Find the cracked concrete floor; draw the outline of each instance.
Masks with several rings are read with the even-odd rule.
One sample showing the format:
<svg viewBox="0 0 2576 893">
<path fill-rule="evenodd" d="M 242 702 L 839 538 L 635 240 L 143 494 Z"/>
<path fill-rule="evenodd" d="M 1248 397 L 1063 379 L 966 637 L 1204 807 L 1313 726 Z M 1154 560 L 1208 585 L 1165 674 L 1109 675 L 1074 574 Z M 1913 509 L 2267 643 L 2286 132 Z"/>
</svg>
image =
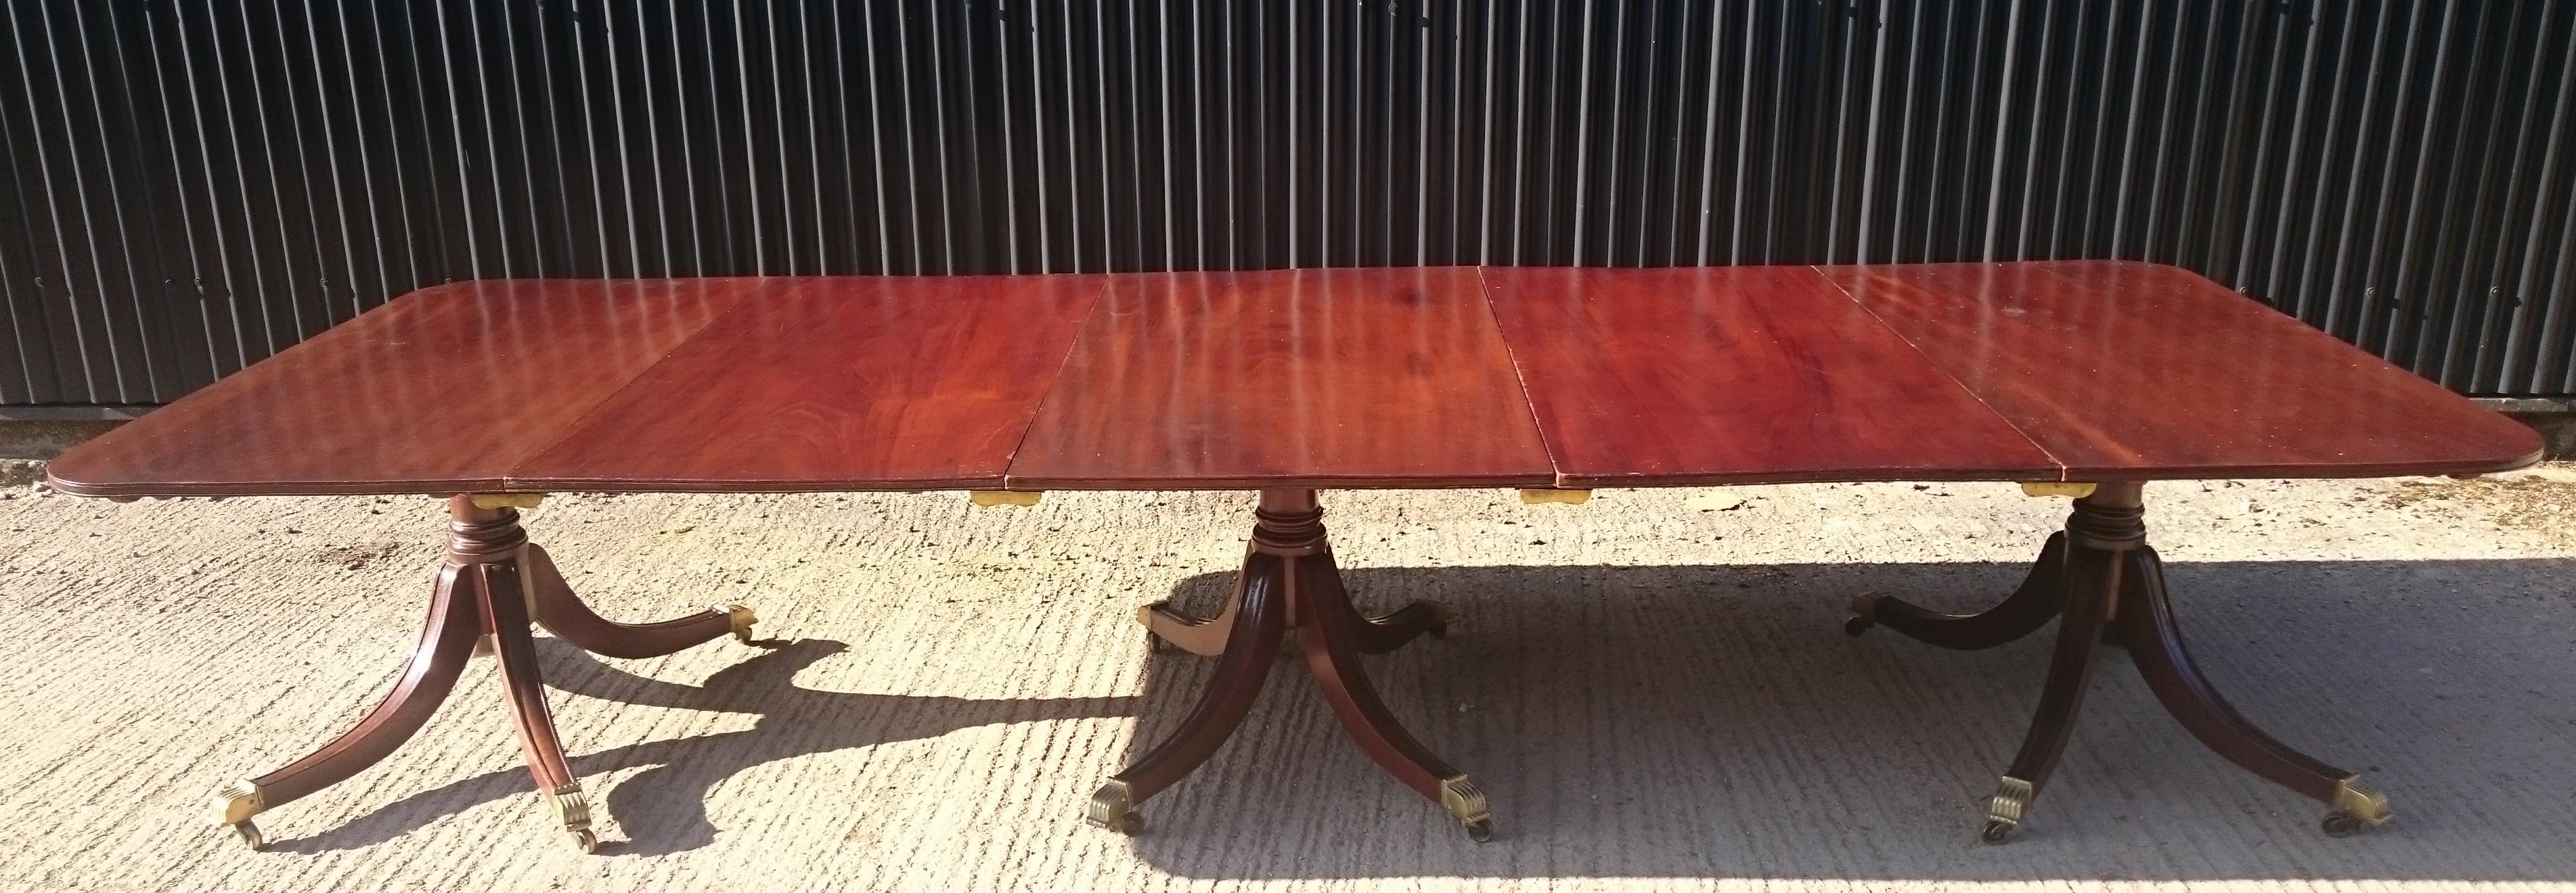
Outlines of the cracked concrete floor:
<svg viewBox="0 0 2576 893">
<path fill-rule="evenodd" d="M 2241 774 L 2187 740 L 2122 663 L 2106 663 L 2063 770 L 2011 845 L 1973 843 L 1978 805 L 2017 743 L 2038 692 L 2048 637 L 1968 654 L 1838 628 L 1851 594 L 1886 590 L 1961 609 L 2013 584 L 2065 507 L 1994 484 L 1815 485 L 1600 493 L 1588 506 L 1522 506 L 1508 492 L 1326 493 L 1336 545 L 1360 600 L 1445 599 L 1465 611 L 1464 635 L 1369 660 L 1395 712 L 1492 795 L 1502 838 L 1473 845 L 1433 807 L 1380 776 L 1338 732 L 1295 661 L 1284 661 L 1245 729 L 1204 771 L 1146 805 L 1151 832 L 1126 839 L 1081 824 L 1086 795 L 1188 709 L 1207 662 L 1147 653 L 1131 612 L 1149 600 L 1218 597 L 1249 521 L 1246 494 L 1053 494 L 1038 508 L 971 510 L 960 495 L 562 496 L 529 513 L 528 526 L 604 614 L 653 619 L 724 599 L 756 605 L 773 648 L 717 642 L 659 660 L 598 660 L 540 638 L 556 714 L 609 845 L 587 858 L 562 845 L 521 767 L 488 661 L 478 661 L 422 735 L 372 771 L 260 817 L 272 850 L 253 854 L 204 822 L 205 797 L 229 779 L 274 769 L 349 725 L 391 684 L 412 642 L 443 532 L 426 498 L 200 499 L 111 504 L 10 487 L 1 501 L 0 801 L 19 841 L 0 855 L 0 885 L 20 890 L 1445 890 L 2536 887 L 2576 878 L 2576 469 L 2558 465 L 2493 481 L 2161 483 L 2149 486 L 2150 518 L 2195 655 L 2243 712 L 2291 743 L 2376 780 L 2400 811 L 2392 827 L 2343 841 L 2317 834 L 2318 806 Z"/>
</svg>

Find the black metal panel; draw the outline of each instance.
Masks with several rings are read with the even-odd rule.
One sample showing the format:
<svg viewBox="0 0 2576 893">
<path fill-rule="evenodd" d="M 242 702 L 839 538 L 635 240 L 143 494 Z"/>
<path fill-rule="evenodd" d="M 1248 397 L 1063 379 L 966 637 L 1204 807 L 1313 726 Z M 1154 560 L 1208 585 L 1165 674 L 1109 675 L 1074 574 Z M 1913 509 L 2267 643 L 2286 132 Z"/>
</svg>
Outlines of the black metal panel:
<svg viewBox="0 0 2576 893">
<path fill-rule="evenodd" d="M 1539 0 L 376 0 L 13 0 L 0 15 L 9 59 L 0 68 L 1 404 L 165 402 L 408 289 L 465 277 L 1143 270 L 1385 264 L 1727 264 L 2091 257 L 2153 259 L 2193 268 L 2467 394 L 2544 396 L 2576 393 L 2576 5 L 2548 0 L 2320 2 L 1955 0 L 1951 2 Z"/>
</svg>

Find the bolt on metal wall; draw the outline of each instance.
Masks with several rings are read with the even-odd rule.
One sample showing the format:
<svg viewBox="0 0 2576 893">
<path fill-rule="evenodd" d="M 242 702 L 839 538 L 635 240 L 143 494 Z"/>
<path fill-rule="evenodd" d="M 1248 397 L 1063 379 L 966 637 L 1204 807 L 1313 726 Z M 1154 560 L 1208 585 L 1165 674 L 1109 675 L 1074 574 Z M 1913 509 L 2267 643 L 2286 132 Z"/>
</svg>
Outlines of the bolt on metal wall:
<svg viewBox="0 0 2576 893">
<path fill-rule="evenodd" d="M 0 346 L 0 404 L 165 402 L 416 286 L 471 277 L 1088 271 L 1408 264 L 1643 265 L 2131 258 L 2186 265 L 2465 393 L 2484 395 L 2576 394 L 2576 5 L 2545 0 L 2316 2 L 1954 0 L 1950 2 L 1535 0 L 15 0 L 0 11 L 1 281 L 9 313 Z"/>
</svg>

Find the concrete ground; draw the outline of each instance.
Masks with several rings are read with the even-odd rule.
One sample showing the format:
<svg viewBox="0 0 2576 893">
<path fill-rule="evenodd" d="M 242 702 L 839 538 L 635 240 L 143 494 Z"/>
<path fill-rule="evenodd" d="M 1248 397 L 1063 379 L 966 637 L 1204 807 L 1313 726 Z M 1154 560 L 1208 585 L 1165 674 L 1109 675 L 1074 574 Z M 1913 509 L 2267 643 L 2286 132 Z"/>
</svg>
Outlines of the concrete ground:
<svg viewBox="0 0 2576 893">
<path fill-rule="evenodd" d="M 562 844 L 520 765 L 489 663 L 479 660 L 419 739 L 353 781 L 261 816 L 272 850 L 253 854 L 205 822 L 205 798 L 228 779 L 271 770 L 352 723 L 393 680 L 410 647 L 442 536 L 435 503 L 421 498 L 174 500 L 115 505 L 11 486 L 0 503 L 0 811 L 19 830 L 0 858 L 0 885 L 17 890 L 1351 890 L 2532 888 L 2576 879 L 2576 467 L 2481 481 L 2166 483 L 2149 487 L 2150 517 L 2195 654 L 2240 710 L 2291 743 L 2373 778 L 2396 802 L 2397 823 L 2348 840 L 2319 835 L 2319 806 L 2250 778 L 2188 740 L 2117 657 L 2107 659 L 2065 765 L 2021 834 L 2003 848 L 1973 842 L 1980 801 L 2017 744 L 2039 689 L 2048 636 L 1972 654 L 1838 628 L 1853 593 L 1886 590 L 1965 609 L 2014 583 L 2065 507 L 1994 483 L 1603 491 L 1589 506 L 1523 506 L 1507 492 L 1327 493 L 1328 522 L 1362 601 L 1443 598 L 1466 612 L 1463 637 L 1419 643 L 1369 664 L 1396 713 L 1491 794 L 1502 837 L 1480 846 L 1363 760 L 1289 661 L 1242 732 L 1203 772 L 1148 804 L 1149 834 L 1125 839 L 1079 821 L 1086 795 L 1188 709 L 1207 661 L 1148 654 L 1130 615 L 1143 602 L 1218 597 L 1249 519 L 1245 494 L 1052 494 L 1036 509 L 970 509 L 960 494 L 555 498 L 528 523 L 604 614 L 643 620 L 723 600 L 754 604 L 771 647 L 716 642 L 662 660 L 596 660 L 541 637 L 556 713 L 608 845 L 588 858 Z"/>
</svg>

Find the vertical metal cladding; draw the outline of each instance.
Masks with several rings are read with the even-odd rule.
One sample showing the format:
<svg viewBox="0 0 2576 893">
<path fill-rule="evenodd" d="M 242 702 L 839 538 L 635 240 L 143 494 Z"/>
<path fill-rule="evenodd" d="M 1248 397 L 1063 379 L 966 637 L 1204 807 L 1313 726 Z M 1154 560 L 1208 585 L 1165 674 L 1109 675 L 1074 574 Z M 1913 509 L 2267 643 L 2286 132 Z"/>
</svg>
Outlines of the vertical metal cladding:
<svg viewBox="0 0 2576 893">
<path fill-rule="evenodd" d="M 0 404 L 164 402 L 412 288 L 469 277 L 1090 271 L 1411 264 L 1665 265 L 2123 257 L 2186 265 L 2467 394 L 2576 394 L 2576 5 L 2549 0 L 1754 2 L 1587 0 L 13 0 L 0 8 L 0 285 L 9 309 L 0 343 Z"/>
</svg>

